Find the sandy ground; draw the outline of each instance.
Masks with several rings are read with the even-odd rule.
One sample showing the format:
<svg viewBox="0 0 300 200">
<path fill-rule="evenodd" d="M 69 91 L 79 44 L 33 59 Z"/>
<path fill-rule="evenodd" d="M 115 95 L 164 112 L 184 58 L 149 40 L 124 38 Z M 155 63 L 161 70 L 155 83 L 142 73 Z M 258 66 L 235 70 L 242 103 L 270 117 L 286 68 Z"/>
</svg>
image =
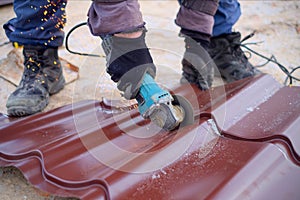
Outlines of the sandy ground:
<svg viewBox="0 0 300 200">
<path fill-rule="evenodd" d="M 251 42 L 262 42 L 258 45 L 251 45 L 250 47 L 267 56 L 275 55 L 278 61 L 290 70 L 300 64 L 300 26 L 299 1 L 248 1 L 244 0 L 239 2 L 241 3 L 243 15 L 235 26 L 235 30 L 240 32 L 245 36 L 256 30 L 256 35 L 248 41 Z M 169 1 L 147 0 L 149 1 L 140 1 L 149 32 L 147 38 L 148 43 L 151 49 L 155 62 L 158 67 L 158 82 L 167 86 L 172 84 L 180 78 L 180 62 L 183 51 L 183 41 L 177 37 L 178 29 L 173 23 L 173 19 L 176 14 L 178 6 L 175 0 Z M 80 78 L 75 82 L 69 84 L 65 87 L 64 91 L 51 97 L 50 103 L 45 111 L 67 104 L 85 99 L 101 99 L 101 97 L 120 98 L 114 84 L 109 79 L 105 72 L 105 60 L 102 58 L 85 57 L 69 54 L 63 46 L 60 50 L 60 56 L 77 65 L 80 69 Z M 32 200 L 49 199 L 62 199 L 36 189 L 27 182 L 20 171 L 11 167 L 0 168 L 0 200 L 20 200 L 28 199 Z M 79 51 L 102 54 L 99 38 L 92 37 L 86 27 L 83 27 L 74 33 L 70 39 L 71 48 Z M 65 30 L 68 31 L 76 24 L 86 21 L 86 15 L 90 2 L 88 1 L 80 1 L 70 0 L 67 8 L 68 22 Z M 0 113 L 6 113 L 5 103 L 8 96 L 16 87 L 9 83 L 4 77 L 0 77 Z M 262 71 L 270 74 L 282 84 L 286 75 L 274 64 L 270 63 L 259 69 Z M 12 6 L 0 7 L 0 21 L 1 25 L 14 16 L 14 14 Z M 7 45 L 0 48 L 0 59 L 5 58 L 7 53 L 11 50 L 11 46 Z M 264 60 L 256 56 L 252 55 L 250 60 L 255 66 L 264 63 Z M 0 30 L 0 43 L 7 41 L 3 30 Z M 223 84 L 221 80 L 216 80 L 215 85 Z M 294 75 L 300 77 L 299 72 Z M 300 85 L 296 81 L 293 85 Z M 85 91 L 84 95 L 81 91 Z"/>
</svg>

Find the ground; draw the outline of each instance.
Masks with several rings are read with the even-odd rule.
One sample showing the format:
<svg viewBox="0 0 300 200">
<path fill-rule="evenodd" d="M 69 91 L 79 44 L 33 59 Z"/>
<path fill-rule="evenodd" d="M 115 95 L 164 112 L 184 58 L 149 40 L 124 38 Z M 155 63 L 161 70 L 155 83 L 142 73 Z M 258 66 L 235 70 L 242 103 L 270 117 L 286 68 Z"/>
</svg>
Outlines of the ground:
<svg viewBox="0 0 300 200">
<path fill-rule="evenodd" d="M 300 65 L 300 26 L 299 1 L 253 1 L 241 0 L 242 16 L 235 26 L 235 31 L 239 31 L 245 36 L 255 31 L 255 36 L 245 42 L 261 42 L 257 45 L 248 46 L 269 57 L 273 54 L 278 61 L 290 70 Z M 180 62 L 183 51 L 183 42 L 177 35 L 179 29 L 174 24 L 174 17 L 178 8 L 176 0 L 150 1 L 140 1 L 142 10 L 144 15 L 144 19 L 147 23 L 148 32 L 147 41 L 151 49 L 155 62 L 158 67 L 158 82 L 167 87 L 180 78 Z M 71 54 L 66 51 L 65 47 L 61 47 L 59 51 L 60 56 L 79 67 L 79 79 L 66 85 L 64 91 L 51 97 L 50 103 L 45 111 L 70 103 L 86 99 L 116 98 L 120 98 L 117 90 L 105 72 L 105 58 L 85 57 Z M 7 200 L 12 199 L 16 200 L 27 199 L 33 200 L 48 199 L 59 199 L 61 198 L 50 195 L 35 188 L 28 183 L 20 171 L 11 167 L 0 168 L 0 186 L 1 200 Z M 87 27 L 83 27 L 74 32 L 69 42 L 72 49 L 84 52 L 94 53 L 103 55 L 100 45 L 100 39 L 91 36 Z M 90 3 L 89 1 L 77 1 L 73 0 L 68 3 L 67 11 L 68 21 L 65 30 L 67 33 L 74 25 L 87 20 L 86 14 Z M 8 81 L 6 76 L 0 78 L 0 112 L 6 114 L 5 102 L 8 96 L 16 87 Z M 265 66 L 260 68 L 261 71 L 270 74 L 278 81 L 283 84 L 285 76 L 278 66 L 272 63 L 270 63 Z M 13 7 L 11 6 L 0 7 L 0 21 L 1 25 L 14 16 Z M 5 58 L 7 54 L 12 48 L 9 44 L 0 48 L 0 59 Z M 252 54 L 250 61 L 255 65 L 264 64 L 264 60 Z M 0 29 L 0 43 L 7 41 L 4 31 Z M 223 84 L 220 79 L 216 79 L 215 85 Z M 294 82 L 294 85 L 300 85 L 299 82 Z M 300 77 L 299 72 L 294 75 Z"/>
</svg>

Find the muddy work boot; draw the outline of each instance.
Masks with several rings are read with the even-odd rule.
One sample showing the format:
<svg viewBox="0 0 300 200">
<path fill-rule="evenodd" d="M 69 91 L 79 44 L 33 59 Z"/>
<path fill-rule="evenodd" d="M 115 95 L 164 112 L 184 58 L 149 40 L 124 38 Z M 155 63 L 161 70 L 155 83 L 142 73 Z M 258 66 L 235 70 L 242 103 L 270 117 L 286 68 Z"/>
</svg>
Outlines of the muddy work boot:
<svg viewBox="0 0 300 200">
<path fill-rule="evenodd" d="M 33 114 L 43 110 L 48 104 L 49 100 L 49 95 L 55 94 L 63 88 L 65 83 L 60 62 L 58 57 L 57 48 L 47 48 L 40 46 L 24 46 L 23 54 L 24 56 L 24 70 L 23 75 L 18 87 L 16 89 L 9 97 L 6 105 L 8 114 L 11 116 L 15 116 L 19 117 Z"/>
<path fill-rule="evenodd" d="M 241 43 L 241 35 L 238 31 L 233 33 L 219 36 L 211 38 L 211 42 L 208 51 L 210 55 L 213 59 L 222 78 L 227 82 L 231 82 L 255 75 L 260 73 L 260 71 L 253 67 L 253 66 L 248 60 L 244 53 L 240 47 Z"/>
</svg>

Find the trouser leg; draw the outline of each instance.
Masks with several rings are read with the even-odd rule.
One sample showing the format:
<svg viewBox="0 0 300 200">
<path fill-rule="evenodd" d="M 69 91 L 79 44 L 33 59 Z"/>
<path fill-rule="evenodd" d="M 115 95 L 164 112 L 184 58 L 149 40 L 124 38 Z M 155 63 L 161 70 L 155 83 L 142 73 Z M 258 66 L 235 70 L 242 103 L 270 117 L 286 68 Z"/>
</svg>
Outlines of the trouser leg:
<svg viewBox="0 0 300 200">
<path fill-rule="evenodd" d="M 24 45 L 40 45 L 52 47 L 57 47 L 62 45 L 64 36 L 63 28 L 66 22 L 65 8 L 68 0 L 38 0 L 34 1 L 30 0 L 14 0 L 14 9 L 16 17 L 10 20 L 3 26 L 8 37 L 10 41 L 19 43 Z"/>
<path fill-rule="evenodd" d="M 220 0 L 218 8 L 216 13 L 214 16 L 213 36 L 215 37 L 220 35 L 233 33 L 232 32 L 232 28 L 234 25 L 238 20 L 241 15 L 241 10 L 239 2 L 236 0 Z"/>
<path fill-rule="evenodd" d="M 122 32 L 132 32 L 138 29 L 143 27 L 145 23 L 144 23 L 138 2 L 137 0 L 109 1 L 101 0 L 103 1 L 94 1 L 91 6 L 88 12 L 88 22 L 90 29 L 91 33 L 96 36 L 100 36 L 111 35 Z"/>
<path fill-rule="evenodd" d="M 180 0 L 181 5 L 175 21 L 176 24 L 181 27 L 181 33 L 190 37 L 194 39 L 199 39 L 209 41 L 209 37 L 211 36 L 214 22 L 214 16 L 217 9 L 218 4 L 218 0 Z"/>
</svg>

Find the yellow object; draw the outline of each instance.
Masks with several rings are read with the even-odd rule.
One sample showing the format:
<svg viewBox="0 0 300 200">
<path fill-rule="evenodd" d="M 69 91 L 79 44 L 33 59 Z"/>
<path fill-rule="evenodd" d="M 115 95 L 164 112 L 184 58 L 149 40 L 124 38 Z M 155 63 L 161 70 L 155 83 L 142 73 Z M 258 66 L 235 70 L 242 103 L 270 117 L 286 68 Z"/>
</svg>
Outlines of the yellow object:
<svg viewBox="0 0 300 200">
<path fill-rule="evenodd" d="M 13 46 L 16 48 L 19 48 L 20 47 L 18 43 L 17 42 L 13 42 Z"/>
</svg>

